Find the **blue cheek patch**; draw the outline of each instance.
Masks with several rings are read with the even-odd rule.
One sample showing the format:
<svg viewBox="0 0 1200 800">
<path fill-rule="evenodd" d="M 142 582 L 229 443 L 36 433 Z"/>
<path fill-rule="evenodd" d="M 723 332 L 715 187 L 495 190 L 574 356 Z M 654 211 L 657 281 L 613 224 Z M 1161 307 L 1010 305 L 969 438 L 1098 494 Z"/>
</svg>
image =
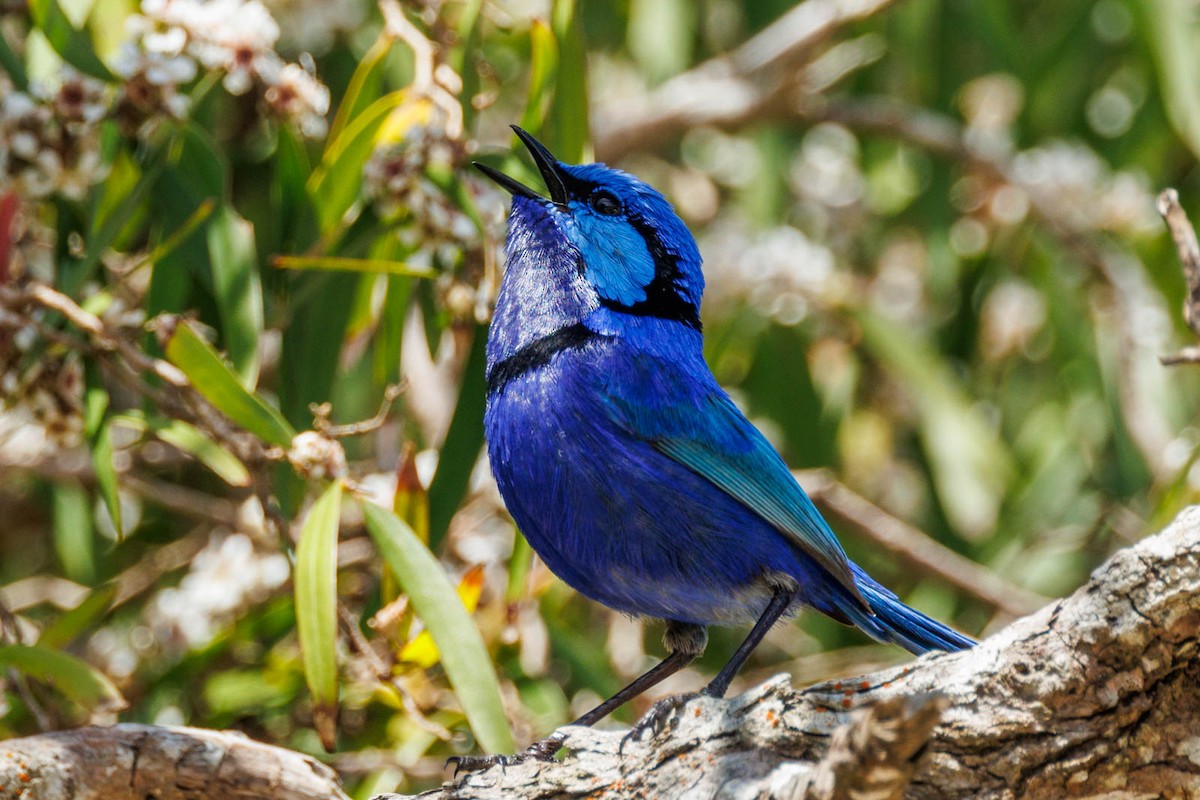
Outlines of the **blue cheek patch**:
<svg viewBox="0 0 1200 800">
<path fill-rule="evenodd" d="M 598 217 L 581 204 L 571 203 L 573 213 L 565 227 L 568 236 L 579 249 L 586 265 L 586 277 L 602 298 L 626 306 L 630 306 L 647 299 L 646 288 L 655 278 L 655 264 L 642 236 L 627 222 L 622 219 Z"/>
</svg>

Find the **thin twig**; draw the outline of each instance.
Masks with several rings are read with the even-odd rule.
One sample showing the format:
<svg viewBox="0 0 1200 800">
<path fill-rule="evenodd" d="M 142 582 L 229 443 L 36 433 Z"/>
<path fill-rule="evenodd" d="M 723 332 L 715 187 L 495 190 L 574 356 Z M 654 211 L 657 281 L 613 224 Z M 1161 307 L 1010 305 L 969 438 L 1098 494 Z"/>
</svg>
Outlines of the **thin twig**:
<svg viewBox="0 0 1200 800">
<path fill-rule="evenodd" d="M 391 384 L 385 387 L 384 394 L 376 414 L 368 419 L 340 425 L 334 425 L 329 421 L 332 411 L 332 405 L 327 402 L 319 404 L 310 404 L 309 409 L 314 415 L 314 429 L 329 439 L 339 439 L 362 435 L 376 431 L 384 425 L 393 404 L 406 388 L 403 382 L 396 384 Z"/>
<path fill-rule="evenodd" d="M 121 485 L 147 500 L 169 511 L 175 512 L 189 517 L 233 529 L 238 527 L 237 507 L 232 501 L 220 498 L 189 488 L 126 472 L 121 479 Z"/>
<path fill-rule="evenodd" d="M 871 540 L 901 558 L 910 566 L 924 573 L 935 576 L 1001 611 L 1014 617 L 1023 616 L 1046 605 L 1048 599 L 1012 583 L 939 543 L 927 534 L 896 518 L 840 483 L 826 469 L 798 472 L 797 477 L 815 502 L 832 515 L 854 526 Z"/>
<path fill-rule="evenodd" d="M 1161 193 L 1157 200 L 1157 209 L 1164 220 L 1172 236 L 1188 287 L 1183 312 L 1185 321 L 1195 335 L 1200 336 L 1200 244 L 1197 240 L 1197 234 L 1180 202 L 1176 189 L 1168 188 Z M 1185 363 L 1200 363 L 1200 349 L 1188 348 L 1176 355 L 1160 357 L 1160 362 L 1167 366 Z"/>
<path fill-rule="evenodd" d="M 12 686 L 30 714 L 32 715 L 39 730 L 46 733 L 57 728 L 54 720 L 41 704 L 34 694 L 25 677 L 15 669 L 10 668 L 6 670 L 7 683 Z M 7 607 L 0 596 L 0 643 L 22 644 L 17 619 Z"/>
<path fill-rule="evenodd" d="M 876 14 L 892 4 L 895 0 L 808 0 L 789 11 L 728 54 L 715 57 L 675 77 L 641 99 L 626 97 L 597 114 L 593 140 L 598 159 L 615 160 L 633 151 L 651 149 L 699 125 L 736 126 L 787 108 L 780 100 L 805 83 L 805 65 L 814 59 L 820 47 L 845 25 Z"/>
<path fill-rule="evenodd" d="M 443 726 L 428 718 L 422 711 L 409 690 L 377 653 L 360 630 L 356 617 L 344 606 L 339 604 L 338 608 L 339 620 L 344 631 L 347 635 L 352 650 L 365 659 L 376 679 L 395 690 L 400 697 L 403 708 L 415 725 L 439 739 L 446 741 L 454 739 L 454 734 Z"/>
</svg>

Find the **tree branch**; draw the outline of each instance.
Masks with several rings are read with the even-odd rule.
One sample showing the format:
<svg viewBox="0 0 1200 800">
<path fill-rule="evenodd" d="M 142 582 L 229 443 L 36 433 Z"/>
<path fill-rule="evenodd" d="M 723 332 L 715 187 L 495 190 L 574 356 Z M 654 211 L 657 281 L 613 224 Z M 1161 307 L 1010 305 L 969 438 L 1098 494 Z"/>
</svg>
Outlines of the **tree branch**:
<svg viewBox="0 0 1200 800">
<path fill-rule="evenodd" d="M 1200 632 L 1200 507 L 1192 507 L 1162 533 L 1119 552 L 1080 589 L 961 654 L 934 654 L 869 675 L 795 690 L 782 675 L 733 700 L 696 699 L 688 703 L 658 737 L 622 744 L 623 732 L 568 728 L 566 742 L 571 753 L 560 763 L 530 763 L 468 775 L 426 795 L 448 800 L 583 798 L 783 798 L 821 800 L 862 797 L 930 799 L 1088 796 L 1120 791 L 1130 796 L 1178 796 L 1200 789 Z M 331 770 L 305 756 L 249 740 L 236 733 L 127 724 L 40 735 L 5 742 L 0 749 L 0 790 L 42 800 L 161 800 L 254 797 L 345 800 Z"/>
<path fill-rule="evenodd" d="M 331 769 L 302 754 L 256 742 L 236 732 L 222 732 L 189 728 L 123 724 L 110 727 L 91 727 L 6 741 L 0 749 L 0 796 L 44 800 L 187 800 L 263 799 L 280 800 L 348 800 Z"/>
<path fill-rule="evenodd" d="M 1181 204 L 1176 189 L 1168 188 L 1159 195 L 1156 206 L 1172 236 L 1188 287 L 1188 292 L 1184 305 L 1184 320 L 1192 331 L 1200 338 L 1200 243 L 1197 239 L 1197 234 Z M 1171 356 L 1165 356 L 1160 359 L 1161 363 L 1168 366 L 1184 363 L 1200 363 L 1200 350 L 1191 347 Z"/>
<path fill-rule="evenodd" d="M 826 798 L 859 796 L 933 799 L 1090 796 L 1121 790 L 1132 796 L 1175 796 L 1200 790 L 1200 646 L 1200 507 L 1192 507 L 1162 533 L 1117 553 L 1080 589 L 961 654 L 930 654 L 908 664 L 862 677 L 795 690 L 783 676 L 731 700 L 695 699 L 678 712 L 672 727 L 655 738 L 621 745 L 623 732 L 570 728 L 566 740 L 570 753 L 562 762 L 524 764 L 472 774 L 429 795 L 444 800 L 584 798 Z"/>
<path fill-rule="evenodd" d="M 649 150 L 699 125 L 735 126 L 784 110 L 778 100 L 805 79 L 803 65 L 812 61 L 819 47 L 844 25 L 870 16 L 891 5 L 894 0 L 808 0 L 789 11 L 731 52 L 711 59 L 675 77 L 642 98 L 624 98 L 612 107 L 601 108 L 595 117 L 593 141 L 598 160 L 614 161 L 633 151 Z"/>
<path fill-rule="evenodd" d="M 829 515 L 854 526 L 867 538 L 899 557 L 909 566 L 923 573 L 932 575 L 958 588 L 968 595 L 981 600 L 1013 617 L 1031 613 L 1051 601 L 1020 586 L 946 547 L 928 535 L 891 515 L 836 480 L 832 472 L 825 469 L 814 469 L 795 473 L 797 478 L 815 503 Z"/>
</svg>

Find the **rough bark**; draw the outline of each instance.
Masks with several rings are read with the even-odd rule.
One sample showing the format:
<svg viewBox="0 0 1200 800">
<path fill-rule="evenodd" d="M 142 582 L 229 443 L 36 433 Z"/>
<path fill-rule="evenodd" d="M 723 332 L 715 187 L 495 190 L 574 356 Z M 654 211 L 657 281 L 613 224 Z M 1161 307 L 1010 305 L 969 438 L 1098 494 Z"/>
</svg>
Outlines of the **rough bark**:
<svg viewBox="0 0 1200 800">
<path fill-rule="evenodd" d="M 621 747 L 622 733 L 569 728 L 566 757 L 560 763 L 529 763 L 472 774 L 422 797 L 527 800 L 574 798 L 774 798 L 794 800 L 805 798 L 1055 798 L 1066 797 L 1143 798 L 1200 796 L 1200 508 L 1190 508 L 1162 533 L 1118 553 L 1074 594 L 1020 620 L 965 653 L 928 655 L 901 667 L 796 691 L 781 677 L 731 700 L 696 699 L 687 704 L 660 735 Z"/>
<path fill-rule="evenodd" d="M 699 698 L 688 703 L 659 735 L 622 744 L 622 733 L 569 728 L 563 762 L 524 764 L 472 774 L 421 796 L 452 800 L 600 798 L 829 800 L 915 798 L 1127 798 L 1200 797 L 1200 507 L 1188 509 L 1164 532 L 1116 554 L 1078 592 L 1014 623 L 965 653 L 928 655 L 901 667 L 796 691 L 783 676 L 729 701 Z M 0 742 L 0 798 L 140 800 L 231 798 L 344 798 L 331 771 L 303 755 L 256 743 L 234 733 L 120 724 Z"/>
<path fill-rule="evenodd" d="M 347 800 L 332 769 L 298 753 L 256 742 L 238 733 L 175 727 L 122 724 L 109 727 L 90 727 L 0 742 L 0 800 L 193 800 L 242 799 L 315 800 Z"/>
</svg>

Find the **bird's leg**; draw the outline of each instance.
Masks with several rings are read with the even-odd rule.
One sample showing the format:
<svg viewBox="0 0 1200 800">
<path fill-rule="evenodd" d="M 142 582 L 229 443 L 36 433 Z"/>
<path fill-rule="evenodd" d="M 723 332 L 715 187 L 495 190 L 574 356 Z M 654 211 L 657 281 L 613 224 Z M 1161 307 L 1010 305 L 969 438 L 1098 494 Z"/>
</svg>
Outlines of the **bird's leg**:
<svg viewBox="0 0 1200 800">
<path fill-rule="evenodd" d="M 733 679 L 750 655 L 767 633 L 787 610 L 797 596 L 797 587 L 793 586 L 777 588 L 766 608 L 746 638 L 725 665 L 702 691 L 705 695 L 717 698 L 723 698 Z"/>
<path fill-rule="evenodd" d="M 689 664 L 704 651 L 707 641 L 707 634 L 704 626 L 668 621 L 663 641 L 669 653 L 667 657 L 612 696 L 574 721 L 570 725 L 589 727 L 610 714 L 620 706 L 651 688 Z M 472 771 L 487 768 L 496 764 L 507 766 L 531 759 L 549 761 L 562 746 L 565 734 L 561 730 L 533 743 L 522 752 L 512 755 L 459 756 L 448 759 L 446 764 L 455 763 L 455 776 L 461 771 Z"/>
<path fill-rule="evenodd" d="M 797 586 L 777 587 L 767 606 L 746 638 L 725 665 L 707 686 L 698 693 L 687 693 L 669 696 L 658 700 L 646 715 L 633 725 L 622 742 L 622 749 L 626 742 L 639 739 L 648 728 L 656 735 L 662 731 L 673 713 L 700 694 L 718 698 L 723 697 L 734 677 L 766 634 L 786 611 L 796 597 Z"/>
</svg>

